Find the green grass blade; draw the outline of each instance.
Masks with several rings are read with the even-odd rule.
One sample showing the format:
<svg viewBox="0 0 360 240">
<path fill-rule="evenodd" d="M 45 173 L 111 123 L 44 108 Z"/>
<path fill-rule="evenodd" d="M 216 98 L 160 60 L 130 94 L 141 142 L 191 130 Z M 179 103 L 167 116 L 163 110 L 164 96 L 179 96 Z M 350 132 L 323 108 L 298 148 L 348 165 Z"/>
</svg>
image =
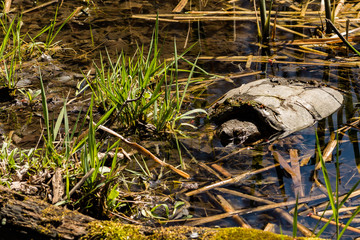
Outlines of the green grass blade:
<svg viewBox="0 0 360 240">
<path fill-rule="evenodd" d="M 296 197 L 296 202 L 294 211 L 293 224 L 293 238 L 295 239 L 297 235 L 297 226 L 298 210 L 298 194 Z"/>
</svg>

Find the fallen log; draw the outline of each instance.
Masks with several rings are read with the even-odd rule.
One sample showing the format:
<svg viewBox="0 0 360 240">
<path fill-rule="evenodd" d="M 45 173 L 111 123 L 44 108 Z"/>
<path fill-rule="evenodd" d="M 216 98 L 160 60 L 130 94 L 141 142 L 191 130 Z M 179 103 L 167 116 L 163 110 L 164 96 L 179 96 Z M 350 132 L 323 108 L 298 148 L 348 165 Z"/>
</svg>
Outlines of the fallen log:
<svg viewBox="0 0 360 240">
<path fill-rule="evenodd" d="M 34 197 L 28 197 L 13 191 L 0 185 L 0 239 L 100 239 L 167 239 L 187 239 L 191 238 L 202 239 L 252 239 L 256 238 L 261 239 L 282 239 L 289 240 L 293 238 L 255 229 L 233 228 L 209 228 L 182 226 L 153 228 L 140 225 L 122 224 L 124 223 L 109 221 L 101 221 L 82 214 L 76 211 L 72 211 L 56 206 L 50 204 Z M 308 239 L 306 238 L 297 238 L 300 239 Z"/>
<path fill-rule="evenodd" d="M 76 239 L 87 234 L 88 223 L 95 221 L 95 219 L 80 213 L 76 211 L 72 211 L 59 207 L 50 204 L 32 197 L 26 197 L 0 185 L 0 218 L 1 222 L 0 231 L 0 239 L 25 239 L 29 238 L 38 239 Z M 14 238 L 14 234 L 18 234 L 19 237 Z"/>
</svg>

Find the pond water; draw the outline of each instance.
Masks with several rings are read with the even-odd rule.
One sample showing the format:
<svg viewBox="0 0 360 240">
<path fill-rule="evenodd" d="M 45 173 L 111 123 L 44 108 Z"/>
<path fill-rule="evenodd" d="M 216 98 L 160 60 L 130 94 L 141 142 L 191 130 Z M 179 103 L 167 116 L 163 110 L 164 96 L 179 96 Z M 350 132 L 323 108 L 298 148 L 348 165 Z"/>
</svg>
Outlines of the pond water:
<svg viewBox="0 0 360 240">
<path fill-rule="evenodd" d="M 193 61 L 199 53 L 200 58 L 198 65 L 210 74 L 227 77 L 210 80 L 212 83 L 200 90 L 188 108 L 197 107 L 206 108 L 227 91 L 242 84 L 266 77 L 276 76 L 312 80 L 326 84 L 340 90 L 345 98 L 344 105 L 335 113 L 313 126 L 271 143 L 265 143 L 246 148 L 242 146 L 224 147 L 213 133 L 215 126 L 204 118 L 197 119 L 198 130 L 189 130 L 189 134 L 194 138 L 181 138 L 183 160 L 187 165 L 192 177 L 188 184 L 197 182 L 201 186 L 206 186 L 220 179 L 201 164 L 211 167 L 213 163 L 220 166 L 234 176 L 273 165 L 278 162 L 274 158 L 275 150 L 286 160 L 290 159 L 289 149 L 296 149 L 303 164 L 300 169 L 303 197 L 312 197 L 324 194 L 324 187 L 316 184 L 313 176 L 318 174 L 318 180 L 325 185 L 321 170 L 315 170 L 318 160 L 315 134 L 319 135 L 319 142 L 322 150 L 329 143 L 331 133 L 351 123 L 358 114 L 357 103 L 359 99 L 359 69 L 357 64 L 349 64 L 360 60 L 352 53 L 347 53 L 342 44 L 326 46 L 320 43 L 316 45 L 291 45 L 281 41 L 293 41 L 314 37 L 321 28 L 321 22 L 314 13 L 310 19 L 302 18 L 290 20 L 291 14 L 280 13 L 302 7 L 286 1 L 278 1 L 273 8 L 279 10 L 278 25 L 304 25 L 292 29 L 307 37 L 277 28 L 275 34 L 275 40 L 271 42 L 269 48 L 260 48 L 255 17 L 252 2 L 208 1 L 200 1 L 188 3 L 182 12 L 176 15 L 171 12 L 179 2 L 176 0 L 162 1 L 91 1 L 87 4 L 79 1 L 65 1 L 58 12 L 58 19 L 65 19 L 76 7 L 83 7 L 77 16 L 63 28 L 54 41 L 61 40 L 61 50 L 53 52 L 52 57 L 60 69 L 53 70 L 48 66 L 44 67 L 48 73 L 44 78 L 47 82 L 48 97 L 56 109 L 61 105 L 68 92 L 74 95 L 76 83 L 82 78 L 81 73 L 94 72 L 92 61 L 99 61 L 100 51 L 104 54 L 106 49 L 112 58 L 122 51 L 131 55 L 138 44 L 145 47 L 149 46 L 155 24 L 156 13 L 159 13 L 159 37 L 164 58 L 171 58 L 174 52 L 174 40 L 180 53 L 197 41 L 197 43 L 186 56 Z M 278 203 L 292 201 L 296 198 L 293 180 L 283 167 L 278 166 L 252 176 L 234 184 L 223 186 L 228 189 L 256 196 Z M 359 179 L 360 152 L 358 137 L 358 126 L 339 134 L 338 154 L 340 166 L 339 194 L 346 194 Z M 195 218 L 216 215 L 223 212 L 216 202 L 216 196 L 220 195 L 229 201 L 234 209 L 251 208 L 262 205 L 255 201 L 217 190 L 192 196 L 185 199 L 190 203 L 189 212 Z M 37 109 L 31 123 L 27 115 L 7 109 L 4 103 L 0 117 L 3 134 L 12 131 L 23 136 L 18 143 L 24 147 L 34 146 L 41 133 L 38 129 L 39 123 L 36 113 L 41 114 L 41 108 Z M 254 228 L 264 229 L 269 222 L 275 224 L 274 231 L 292 235 L 292 224 L 271 209 L 243 215 L 244 219 Z M 54 16 L 55 5 L 51 5 L 23 14 L 23 32 L 37 32 Z M 239 226 L 231 217 L 202 224 L 206 226 L 217 227 Z M 314 219 L 302 214 L 297 221 L 312 230 L 318 221 Z M 334 156 L 332 160 L 326 164 L 334 190 L 336 175 Z M 24 10 L 36 6 L 30 1 L 14 1 L 13 6 Z M 236 19 L 227 19 L 217 11 L 225 10 L 232 11 L 245 11 L 236 15 Z M 28 87 L 39 88 L 31 76 L 35 71 L 23 73 L 30 83 L 20 81 Z M 322 237 L 331 238 L 335 232 L 335 226 L 328 226 Z M 207 11 L 207 14 L 186 16 L 185 12 L 192 10 Z M 352 239 L 360 234 L 346 231 L 342 239 Z M 346 203 L 347 207 L 358 206 L 358 199 L 353 198 Z M 318 10 L 318 4 L 310 4 L 307 11 L 314 12 Z M 81 101 L 70 108 L 74 112 L 82 106 Z M 173 152 L 168 158 L 171 163 L 178 160 Z M 310 207 L 326 200 L 309 201 Z M 354 221 L 352 227 L 358 227 L 360 222 Z M 283 210 L 289 211 L 295 205 L 290 205 Z M 350 28 L 355 28 L 357 22 L 353 22 Z M 160 145 L 161 150 L 167 151 L 164 146 Z M 208 20 L 200 17 L 215 17 Z M 265 56 L 261 61 L 256 56 Z M 146 145 L 158 145 L 150 142 Z M 336 155 L 336 149 L 331 155 Z M 305 210 L 304 206 L 298 212 Z"/>
</svg>

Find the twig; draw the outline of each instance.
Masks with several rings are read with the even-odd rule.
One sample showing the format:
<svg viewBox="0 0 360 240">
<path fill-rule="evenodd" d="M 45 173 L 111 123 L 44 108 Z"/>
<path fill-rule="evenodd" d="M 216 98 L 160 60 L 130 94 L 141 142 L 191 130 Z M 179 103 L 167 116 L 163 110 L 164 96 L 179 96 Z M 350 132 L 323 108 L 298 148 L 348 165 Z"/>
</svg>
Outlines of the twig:
<svg viewBox="0 0 360 240">
<path fill-rule="evenodd" d="M 172 12 L 177 13 L 181 12 L 188 2 L 188 0 L 180 0 L 180 1 L 176 7 L 172 10 Z"/>
<path fill-rule="evenodd" d="M 294 205 L 296 204 L 296 200 L 287 201 L 287 202 L 278 203 L 274 203 L 262 197 L 258 197 L 251 195 L 250 195 L 236 191 L 224 188 L 217 188 L 214 190 L 220 191 L 224 193 L 233 195 L 235 196 L 244 198 L 258 202 L 261 202 L 267 204 L 271 204 L 268 209 L 270 209 L 278 207 L 284 207 Z M 301 203 L 313 201 L 325 198 L 328 196 L 324 194 L 321 194 L 311 197 L 298 198 L 298 203 Z"/>
<path fill-rule="evenodd" d="M 136 150 L 146 156 L 150 158 L 159 164 L 164 167 L 170 168 L 170 169 L 178 174 L 183 177 L 189 179 L 190 177 L 190 175 L 183 171 L 178 169 L 171 165 L 162 161 L 149 151 L 140 145 L 134 142 L 132 142 L 128 140 L 121 135 L 110 129 L 102 125 L 99 125 L 98 128 L 103 130 L 119 138 L 126 144 L 133 149 Z M 93 123 L 96 127 L 96 123 L 94 122 Z"/>
<path fill-rule="evenodd" d="M 199 166 L 203 168 L 209 172 L 214 175 L 220 180 L 222 180 L 220 181 L 224 180 L 220 175 L 211 168 L 204 163 L 199 163 Z"/>
<path fill-rule="evenodd" d="M 228 178 L 232 177 L 232 175 L 222 167 L 220 165 L 216 164 L 213 164 L 210 166 L 222 174 L 226 177 Z"/>
<path fill-rule="evenodd" d="M 284 169 L 287 172 L 293 177 L 297 176 L 296 175 L 293 170 L 287 162 L 281 155 L 278 151 L 273 151 L 275 150 L 270 149 L 275 160 L 280 163 L 280 164 Z"/>
<path fill-rule="evenodd" d="M 57 3 L 58 1 L 59 0 L 54 0 L 52 1 L 38 5 L 38 6 L 31 8 L 22 12 L 22 14 L 28 13 L 35 10 L 45 7 L 54 3 Z"/>
<path fill-rule="evenodd" d="M 327 145 L 323 151 L 323 152 L 322 156 L 324 160 L 324 162 L 328 162 L 331 161 L 332 157 L 332 153 L 336 146 L 338 142 L 337 141 L 335 138 L 335 133 L 332 133 L 330 137 L 330 140 Z M 321 162 L 319 161 L 315 167 L 315 170 L 319 170 L 321 167 Z"/>
<path fill-rule="evenodd" d="M 215 183 L 201 188 L 196 190 L 185 193 L 186 196 L 190 196 L 198 194 L 224 185 L 237 183 L 238 182 L 251 176 L 268 170 L 273 168 L 279 166 L 279 164 L 276 164 L 260 169 L 249 172 L 244 173 L 236 176 L 236 177 Z"/>
<path fill-rule="evenodd" d="M 225 212 L 232 212 L 236 210 L 232 207 L 232 206 L 224 197 L 220 195 L 216 195 L 217 198 L 219 203 Z M 238 215 L 233 215 L 232 217 L 234 221 L 238 223 L 241 227 L 246 228 L 253 228 L 246 222 L 247 221 L 240 216 Z"/>
<path fill-rule="evenodd" d="M 338 209 L 337 212 L 337 213 L 341 213 L 350 211 L 355 210 L 359 207 L 355 206 L 353 207 L 343 207 Z M 333 215 L 333 210 L 329 209 L 330 210 L 320 211 L 315 214 L 322 216 L 326 216 Z"/>
<path fill-rule="evenodd" d="M 329 219 L 315 215 L 311 213 L 309 213 L 308 216 L 314 219 L 322 221 L 328 223 L 328 222 L 333 225 L 337 225 L 338 224 L 334 221 L 330 221 Z M 360 233 L 360 229 L 353 227 L 349 226 L 348 225 L 346 229 L 357 233 Z M 343 228 L 347 226 L 346 225 L 342 223 L 339 223 L 338 225 Z"/>
<path fill-rule="evenodd" d="M 82 186 L 84 182 L 88 179 L 95 170 L 94 168 L 91 168 L 82 178 L 70 191 L 69 193 L 69 197 L 77 190 Z M 63 200 L 66 200 L 67 196 L 65 196 L 61 199 Z"/>
<path fill-rule="evenodd" d="M 328 207 L 329 201 L 326 201 L 316 206 L 317 209 L 325 208 L 327 205 Z M 349 199 L 360 195 L 360 189 L 358 190 L 357 190 L 350 194 L 351 195 L 347 198 Z M 304 216 L 310 213 L 312 210 L 309 209 L 304 211 L 300 213 L 299 214 L 299 215 Z M 346 194 L 345 194 L 341 196 L 338 201 L 340 202 L 348 195 Z"/>
<path fill-rule="evenodd" d="M 290 160 L 292 169 L 295 174 L 295 176 L 292 176 L 293 184 L 294 182 L 294 188 L 295 196 L 303 197 L 305 196 L 304 192 L 304 188 L 303 188 L 301 175 L 299 161 L 298 151 L 295 149 L 291 149 L 289 150 L 290 154 Z"/>
</svg>

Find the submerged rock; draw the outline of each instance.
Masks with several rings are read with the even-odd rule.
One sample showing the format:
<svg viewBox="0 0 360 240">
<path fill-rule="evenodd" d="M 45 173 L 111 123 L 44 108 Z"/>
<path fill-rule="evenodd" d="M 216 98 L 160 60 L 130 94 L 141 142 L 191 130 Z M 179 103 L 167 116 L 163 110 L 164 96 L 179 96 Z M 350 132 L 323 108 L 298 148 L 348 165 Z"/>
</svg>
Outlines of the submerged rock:
<svg viewBox="0 0 360 240">
<path fill-rule="evenodd" d="M 231 90 L 210 107 L 209 111 L 210 115 L 210 119 L 220 126 L 217 131 L 218 135 L 225 145 L 230 142 L 237 144 L 243 143 L 247 144 L 260 139 L 264 139 L 273 140 L 277 138 L 284 137 L 292 133 L 313 125 L 317 121 L 327 117 L 339 109 L 343 102 L 343 98 L 342 94 L 332 88 L 283 78 L 267 78 L 252 82 Z"/>
</svg>

